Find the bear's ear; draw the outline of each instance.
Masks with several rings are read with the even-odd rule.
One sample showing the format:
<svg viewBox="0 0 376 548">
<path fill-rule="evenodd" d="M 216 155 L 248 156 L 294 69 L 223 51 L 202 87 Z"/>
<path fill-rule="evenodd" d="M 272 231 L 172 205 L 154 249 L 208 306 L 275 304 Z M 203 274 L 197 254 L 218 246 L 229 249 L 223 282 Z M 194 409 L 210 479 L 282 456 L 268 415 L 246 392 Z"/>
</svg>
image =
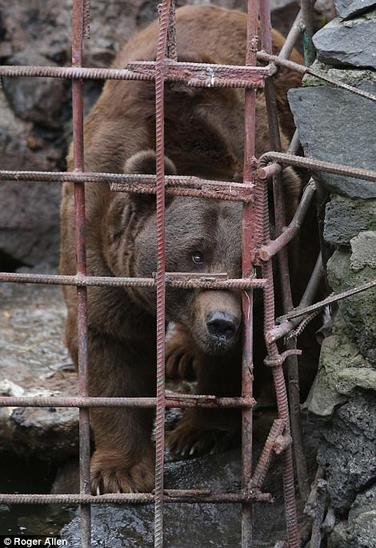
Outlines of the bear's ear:
<svg viewBox="0 0 376 548">
<path fill-rule="evenodd" d="M 156 155 L 155 151 L 150 149 L 151 150 L 144 150 L 137 153 L 130 157 L 124 164 L 124 174 L 156 174 Z M 149 207 L 155 204 L 155 194 L 149 194 L 131 193 L 130 195 L 134 204 L 138 210 L 147 206 Z M 164 164 L 165 175 L 176 175 L 177 171 L 176 167 L 172 160 L 165 155 Z"/>
</svg>

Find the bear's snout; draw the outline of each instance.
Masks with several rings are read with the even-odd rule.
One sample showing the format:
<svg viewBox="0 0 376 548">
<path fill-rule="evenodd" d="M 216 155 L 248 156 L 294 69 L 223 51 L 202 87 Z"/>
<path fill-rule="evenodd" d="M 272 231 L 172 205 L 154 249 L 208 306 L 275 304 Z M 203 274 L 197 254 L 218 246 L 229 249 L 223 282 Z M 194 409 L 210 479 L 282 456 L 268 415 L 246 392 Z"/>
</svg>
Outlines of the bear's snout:
<svg viewBox="0 0 376 548">
<path fill-rule="evenodd" d="M 238 331 L 240 323 L 239 319 L 234 315 L 224 311 L 218 310 L 210 312 L 207 316 L 206 321 L 207 330 L 210 336 L 213 340 L 213 342 L 221 346 L 226 346 L 232 343 Z"/>
</svg>

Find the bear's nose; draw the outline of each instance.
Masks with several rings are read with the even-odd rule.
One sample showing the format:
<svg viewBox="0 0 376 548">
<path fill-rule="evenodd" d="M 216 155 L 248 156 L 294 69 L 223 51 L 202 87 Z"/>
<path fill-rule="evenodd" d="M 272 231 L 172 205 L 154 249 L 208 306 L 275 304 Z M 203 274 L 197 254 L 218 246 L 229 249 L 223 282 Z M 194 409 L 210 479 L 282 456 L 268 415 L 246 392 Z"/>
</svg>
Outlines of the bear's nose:
<svg viewBox="0 0 376 548">
<path fill-rule="evenodd" d="M 233 315 L 226 312 L 220 311 L 215 311 L 207 314 L 207 328 L 210 335 L 216 338 L 223 339 L 228 342 L 236 335 L 239 325 L 239 320 Z"/>
</svg>

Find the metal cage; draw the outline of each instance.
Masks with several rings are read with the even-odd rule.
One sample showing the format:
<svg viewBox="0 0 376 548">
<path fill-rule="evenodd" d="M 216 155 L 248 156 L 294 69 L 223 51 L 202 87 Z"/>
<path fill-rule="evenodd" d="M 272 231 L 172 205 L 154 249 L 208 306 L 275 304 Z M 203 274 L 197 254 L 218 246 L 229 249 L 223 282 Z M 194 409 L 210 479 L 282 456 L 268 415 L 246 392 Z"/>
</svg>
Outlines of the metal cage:
<svg viewBox="0 0 376 548">
<path fill-rule="evenodd" d="M 312 180 L 306 188 L 293 220 L 285 230 L 283 198 L 279 176 L 282 164 L 376 181 L 376 172 L 296 157 L 299 143 L 296 133 L 287 152 L 281 154 L 277 113 L 274 95 L 273 76 L 280 66 L 313 75 L 373 100 L 375 96 L 332 80 L 313 69 L 287 60 L 299 35 L 305 28 L 309 40 L 311 1 L 305 1 L 278 56 L 272 55 L 269 0 L 248 0 L 246 65 L 230 66 L 178 62 L 176 53 L 175 10 L 174 0 L 162 0 L 156 62 L 134 62 L 123 69 L 83 68 L 83 44 L 89 21 L 89 0 L 73 0 L 72 23 L 72 67 L 0 66 L 0 77 L 50 77 L 72 79 L 74 172 L 0 171 L 0 181 L 74 182 L 75 186 L 75 212 L 77 272 L 76 276 L 0 273 L 0 281 L 7 282 L 76 285 L 78 298 L 79 370 L 79 397 L 0 397 L 0 406 L 79 407 L 79 437 L 80 493 L 60 495 L 0 494 L 0 503 L 21 504 L 40 503 L 79 504 L 81 519 L 81 547 L 88 548 L 91 543 L 91 504 L 119 503 L 123 504 L 155 502 L 155 547 L 163 547 L 163 508 L 165 503 L 182 502 L 218 503 L 239 502 L 242 506 L 242 548 L 252 546 L 252 505 L 258 501 L 272 501 L 271 495 L 261 491 L 273 454 L 280 454 L 283 461 L 283 482 L 287 538 L 275 545 L 299 548 L 300 541 L 294 481 L 293 453 L 294 452 L 299 488 L 304 499 L 309 494 L 299 422 L 299 394 L 296 344 L 291 342 L 281 354 L 276 341 L 293 329 L 312 312 L 331 302 L 372 286 L 375 282 L 310 306 L 314 298 L 321 268 L 320 257 L 300 305 L 293 311 L 286 247 L 298 231 L 315 191 L 315 184 Z M 242 369 L 242 395 L 238 398 L 218 398 L 214 396 L 165 394 L 165 292 L 167 286 L 185 288 L 242 288 L 244 335 Z M 109 398 L 88 396 L 87 313 L 87 286 L 155 287 L 157 296 L 157 389 L 155 398 Z M 208 87 L 236 87 L 245 89 L 245 109 L 244 170 L 242 183 L 204 180 L 196 177 L 164 176 L 164 96 L 165 82 L 180 81 L 189 86 Z M 152 80 L 155 85 L 156 139 L 156 175 L 131 175 L 85 172 L 83 133 L 83 95 L 84 79 Z M 165 409 L 175 407 L 185 408 L 194 406 L 242 408 L 242 487 L 238 493 L 210 493 L 197 490 L 164 490 Z M 157 208 L 157 247 L 158 269 L 154 278 L 121 278 L 88 276 L 86 268 L 85 211 L 85 184 L 110 184 L 113 191 L 155 193 Z M 241 201 L 243 206 L 242 253 L 242 279 L 228 279 L 224 276 L 170 273 L 165 270 L 165 194 Z M 156 407 L 156 448 L 155 489 L 153 493 L 108 494 L 93 497 L 90 493 L 90 439 L 89 408 L 96 406 Z M 265 364 L 272 369 L 279 416 L 274 422 L 255 468 L 252 463 L 252 408 L 255 402 L 253 397 L 252 324 L 253 292 L 261 290 L 264 295 L 264 329 L 267 352 Z M 256 90 L 264 88 L 268 112 L 272 152 L 255 158 L 255 110 Z M 285 314 L 277 325 L 275 320 L 272 257 L 278 253 Z M 270 240 L 267 182 L 272 177 L 277 238 Z M 283 366 L 288 361 L 290 412 Z M 262 278 L 255 278 L 254 267 L 256 262 L 262 266 Z M 302 11 L 307 25 L 302 24 Z"/>
</svg>

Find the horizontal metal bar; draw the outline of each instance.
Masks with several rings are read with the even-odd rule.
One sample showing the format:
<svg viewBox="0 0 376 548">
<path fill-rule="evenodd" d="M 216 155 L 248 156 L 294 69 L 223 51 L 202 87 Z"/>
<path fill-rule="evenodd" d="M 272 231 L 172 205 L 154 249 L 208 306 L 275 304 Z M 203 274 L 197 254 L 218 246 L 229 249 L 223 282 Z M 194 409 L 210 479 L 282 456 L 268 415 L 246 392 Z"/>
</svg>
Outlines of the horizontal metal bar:
<svg viewBox="0 0 376 548">
<path fill-rule="evenodd" d="M 62 183 L 66 182 L 79 183 L 96 183 L 109 184 L 113 185 L 112 190 L 128 192 L 137 192 L 128 186 L 132 184 L 136 185 L 141 183 L 151 188 L 147 191 L 155 194 L 156 174 L 128 174 L 96 172 L 76 172 L 32 171 L 0 170 L 0 181 L 31 182 L 53 182 Z M 239 190 L 248 192 L 254 188 L 254 185 L 236 182 L 232 182 L 204 179 L 194 176 L 187 176 L 165 175 L 166 188 L 180 187 L 191 187 L 197 189 L 201 189 L 207 187 L 211 189 L 216 188 L 223 190 Z"/>
<path fill-rule="evenodd" d="M 238 87 L 243 88 L 262 87 L 264 83 L 264 79 L 275 73 L 275 67 L 272 63 L 265 67 L 255 66 L 220 65 L 216 64 L 178 62 L 171 60 L 166 60 L 165 65 L 165 73 L 167 81 L 183 81 L 187 86 L 198 87 Z M 153 78 L 155 71 L 155 62 L 130 62 L 127 67 L 135 72 L 141 71 L 142 74 L 147 74 Z"/>
<path fill-rule="evenodd" d="M 112 287 L 156 287 L 156 282 L 154 278 L 120 277 L 106 277 L 75 275 L 60 275 L 38 274 L 16 273 L 0 272 L 0 282 L 15 283 L 26 283 L 83 287 L 97 286 Z M 171 288 L 188 289 L 235 289 L 262 288 L 266 285 L 266 280 L 260 278 L 240 279 L 224 279 L 214 280 L 215 275 L 203 275 L 201 279 L 193 277 L 189 278 L 188 273 L 185 280 L 180 277 L 169 277 L 167 272 L 166 285 Z"/>
<path fill-rule="evenodd" d="M 346 298 L 348 298 L 359 293 L 370 289 L 376 286 L 376 279 L 362 285 L 345 291 L 340 293 L 331 295 L 325 299 L 309 306 L 302 308 L 297 308 L 292 310 L 286 314 L 280 317 L 275 321 L 282 321 L 289 320 L 308 314 L 326 306 L 334 302 L 337 302 Z"/>
<path fill-rule="evenodd" d="M 292 220 L 288 226 L 284 230 L 281 235 L 267 244 L 262 246 L 259 251 L 259 256 L 262 261 L 268 261 L 292 240 L 298 232 L 309 208 L 316 189 L 316 185 L 313 179 L 311 179 L 304 189 L 303 195 Z"/>
<path fill-rule="evenodd" d="M 88 504 L 145 504 L 154 502 L 154 494 L 150 493 L 119 493 L 115 494 L 92 495 L 76 494 L 0 494 L 0 504 L 60 504 L 65 505 Z M 164 490 L 164 502 L 171 503 L 238 503 L 253 501 L 269 502 L 273 502 L 273 497 L 268 493 L 264 493 L 254 490 L 247 496 L 241 493 L 218 493 L 200 490 L 176 490 Z"/>
<path fill-rule="evenodd" d="M 133 407 L 148 408 L 156 406 L 156 398 L 152 397 L 73 397 L 56 396 L 52 397 L 31 396 L 21 397 L 0 397 L 0 407 L 78 407 L 82 408 L 101 407 Z M 255 406 L 256 400 L 239 397 L 217 397 L 213 395 L 200 395 L 166 394 L 166 407 L 171 408 L 190 408 L 194 407 L 217 408 L 249 408 Z"/>
<path fill-rule="evenodd" d="M 267 67 L 255 66 L 244 66 L 178 62 L 170 60 L 164 62 L 164 80 L 174 82 L 181 81 L 192 87 L 237 87 L 241 88 L 256 87 L 261 87 L 265 78 L 272 75 L 275 71 L 274 65 L 270 63 Z M 156 62 L 148 61 L 144 62 L 134 62 L 121 69 L 113 68 L 58 67 L 54 66 L 26 66 L 16 65 L 0 66 L 0 77 L 48 77 L 75 80 L 79 79 L 110 80 L 135 80 L 154 81 L 156 73 Z"/>
<path fill-rule="evenodd" d="M 339 175 L 376 182 L 376 171 L 360 168 L 351 167 L 346 165 L 333 163 L 329 162 L 277 152 L 270 151 L 262 155 L 259 160 L 259 168 L 262 168 L 270 162 L 276 162 L 279 164 L 295 166 L 301 168 L 308 169 L 312 171 L 320 171 L 332 173 Z"/>
<path fill-rule="evenodd" d="M 144 194 L 156 194 L 156 176 L 141 174 L 125 174 L 82 172 L 54 172 L 32 171 L 12 171 L 2 170 L 0 174 L 0 181 L 29 182 L 49 182 L 61 183 L 65 182 L 99 184 L 110 184 L 111 191 L 120 192 L 128 192 Z M 186 196 L 248 202 L 253 199 L 253 184 L 210 180 L 192 176 L 165 176 L 166 191 L 169 195 L 180 196 Z"/>
</svg>

